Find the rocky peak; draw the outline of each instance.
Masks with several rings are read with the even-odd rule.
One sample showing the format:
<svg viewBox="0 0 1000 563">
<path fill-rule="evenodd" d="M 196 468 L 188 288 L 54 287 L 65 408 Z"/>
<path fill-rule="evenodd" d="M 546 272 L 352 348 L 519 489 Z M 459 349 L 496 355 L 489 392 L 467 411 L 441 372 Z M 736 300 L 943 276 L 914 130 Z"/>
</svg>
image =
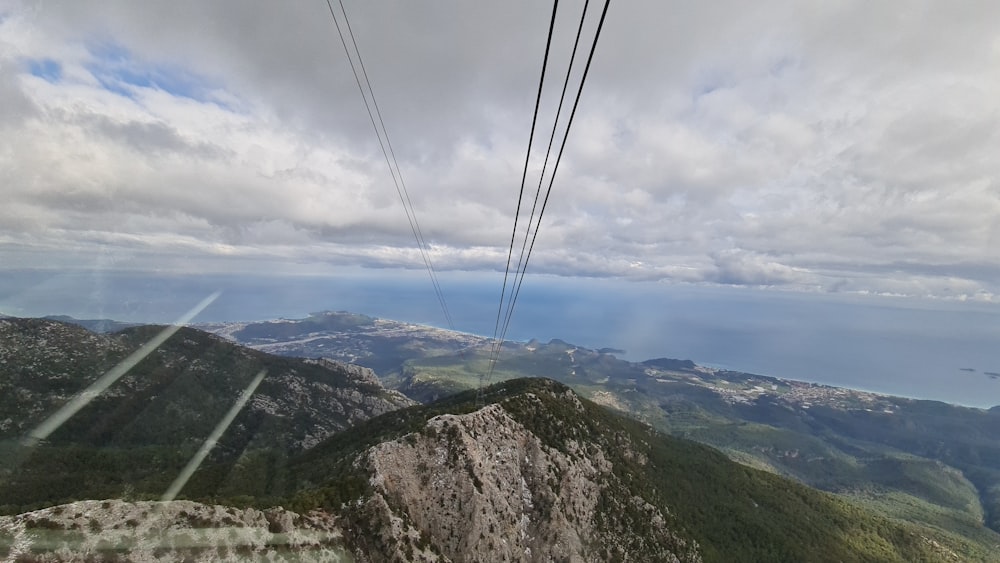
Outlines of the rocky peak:
<svg viewBox="0 0 1000 563">
<path fill-rule="evenodd" d="M 343 372 L 358 382 L 383 387 L 381 381 L 373 370 L 369 368 L 354 364 L 343 362 L 328 358 L 319 358 L 314 360 L 307 360 L 307 362 L 316 364 L 332 370 L 338 370 Z"/>
<path fill-rule="evenodd" d="M 570 440 L 561 451 L 546 444 L 509 414 L 501 404 L 493 404 L 466 415 L 441 415 L 429 420 L 422 430 L 370 448 L 360 461 L 369 473 L 373 493 L 360 513 L 363 521 L 379 524 L 380 535 L 370 540 L 365 550 L 380 551 L 387 557 L 410 560 L 416 557 L 455 561 L 600 560 L 615 556 L 641 559 L 652 556 L 658 561 L 700 561 L 696 545 L 683 540 L 667 527 L 663 513 L 639 497 L 623 500 L 643 511 L 654 524 L 655 536 L 634 542 L 629 530 L 609 527 L 598 511 L 602 497 L 616 492 L 613 468 L 602 448 Z"/>
</svg>

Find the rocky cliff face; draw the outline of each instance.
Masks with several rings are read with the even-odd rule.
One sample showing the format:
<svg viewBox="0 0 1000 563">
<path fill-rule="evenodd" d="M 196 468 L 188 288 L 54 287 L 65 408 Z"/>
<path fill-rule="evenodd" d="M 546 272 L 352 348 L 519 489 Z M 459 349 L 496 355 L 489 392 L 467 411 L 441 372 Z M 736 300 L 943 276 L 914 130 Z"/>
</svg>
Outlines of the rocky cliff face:
<svg viewBox="0 0 1000 563">
<path fill-rule="evenodd" d="M 442 415 L 431 419 L 421 431 L 371 448 L 360 462 L 369 471 L 373 492 L 359 512 L 358 521 L 375 532 L 354 538 L 365 553 L 378 554 L 370 559 L 470 561 L 589 561 L 613 558 L 665 561 L 700 561 L 695 544 L 679 537 L 668 527 L 663 513 L 640 497 L 617 498 L 619 485 L 603 449 L 592 444 L 570 441 L 562 451 L 548 446 L 509 415 L 500 404 L 493 404 L 466 415 Z M 603 513 L 609 500 L 626 502 L 649 518 L 652 534 L 640 536 L 617 521 L 615 515 Z"/>
<path fill-rule="evenodd" d="M 296 559 L 331 561 L 348 561 L 353 560 L 343 546 L 343 537 L 333 517 L 319 512 L 302 515 L 279 508 L 260 510 L 207 505 L 188 501 L 156 502 L 85 501 L 52 507 L 16 516 L 0 517 L 0 558 L 10 561 L 225 561 L 266 561 Z"/>
<path fill-rule="evenodd" d="M 306 365 L 314 365 L 333 373 L 341 374 L 344 378 L 343 384 L 335 385 L 299 374 L 295 371 L 286 371 L 272 376 L 269 388 L 251 398 L 249 409 L 284 418 L 306 417 L 313 422 L 292 445 L 297 449 L 308 449 L 329 436 L 370 418 L 401 408 L 418 404 L 398 391 L 386 389 L 371 369 L 321 358 L 316 360 L 303 360 Z"/>
</svg>

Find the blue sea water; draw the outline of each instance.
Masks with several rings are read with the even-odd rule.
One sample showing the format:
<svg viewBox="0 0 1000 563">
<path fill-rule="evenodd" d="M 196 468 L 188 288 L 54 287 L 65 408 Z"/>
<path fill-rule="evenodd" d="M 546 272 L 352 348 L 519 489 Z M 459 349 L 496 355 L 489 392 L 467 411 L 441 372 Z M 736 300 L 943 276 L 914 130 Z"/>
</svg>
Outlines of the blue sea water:
<svg viewBox="0 0 1000 563">
<path fill-rule="evenodd" d="M 1000 373 L 1000 307 L 995 305 L 834 294 L 808 294 L 733 287 L 701 287 L 595 279 L 572 279 L 530 275 L 525 278 L 507 337 L 514 340 L 559 338 L 589 348 L 611 347 L 626 350 L 622 356 L 636 361 L 660 356 L 687 359 L 705 365 L 904 396 L 982 407 L 1000 405 L 1000 381 L 984 372 Z M 17 316 L 68 315 L 80 318 L 104 318 L 140 322 L 172 322 L 215 290 L 223 293 L 194 322 L 298 318 L 320 310 L 346 310 L 392 319 L 448 327 L 425 272 L 350 269 L 334 275 L 315 276 L 239 275 L 185 275 L 99 271 L 72 272 L 10 271 L 0 279 L 0 312 Z M 490 336 L 495 328 L 503 274 L 443 272 L 439 277 L 457 330 Z"/>
</svg>

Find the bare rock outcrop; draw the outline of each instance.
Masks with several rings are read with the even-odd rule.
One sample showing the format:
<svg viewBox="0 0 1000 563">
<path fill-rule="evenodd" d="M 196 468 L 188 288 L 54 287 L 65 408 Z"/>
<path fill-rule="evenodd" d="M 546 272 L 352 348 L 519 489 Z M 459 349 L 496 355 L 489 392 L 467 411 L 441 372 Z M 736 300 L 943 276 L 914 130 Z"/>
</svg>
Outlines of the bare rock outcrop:
<svg viewBox="0 0 1000 563">
<path fill-rule="evenodd" d="M 654 538 L 630 538 L 632 531 L 616 524 L 616 516 L 600 513 L 607 508 L 607 496 L 623 494 L 606 454 L 599 446 L 571 441 L 558 450 L 547 445 L 504 410 L 498 403 L 464 415 L 442 415 L 429 420 L 423 430 L 372 447 L 361 461 L 370 473 L 373 492 L 360 511 L 360 520 L 381 533 L 369 538 L 354 538 L 363 552 L 379 555 L 371 559 L 466 561 L 594 561 L 617 555 L 634 560 L 652 560 L 648 547 L 656 546 L 658 561 L 700 561 L 696 546 L 686 544 L 667 527 L 665 515 L 640 497 L 625 497 L 630 509 L 652 522 Z"/>
<path fill-rule="evenodd" d="M 118 500 L 82 501 L 48 508 L 15 516 L 0 517 L 0 558 L 11 561 L 29 560 L 34 561 L 273 561 L 286 559 L 336 562 L 354 560 L 343 547 L 343 536 L 334 518 L 320 511 L 302 515 L 279 508 L 260 510 L 207 505 L 188 501 L 154 502 L 129 502 Z"/>
<path fill-rule="evenodd" d="M 250 401 L 250 409 L 285 418 L 307 415 L 312 424 L 294 444 L 297 449 L 309 449 L 329 436 L 370 418 L 395 410 L 418 404 L 398 391 L 386 389 L 373 371 L 367 368 L 326 359 L 304 361 L 347 376 L 348 384 L 336 387 L 319 381 L 311 380 L 292 370 L 270 376 L 280 394 L 260 391 Z"/>
</svg>

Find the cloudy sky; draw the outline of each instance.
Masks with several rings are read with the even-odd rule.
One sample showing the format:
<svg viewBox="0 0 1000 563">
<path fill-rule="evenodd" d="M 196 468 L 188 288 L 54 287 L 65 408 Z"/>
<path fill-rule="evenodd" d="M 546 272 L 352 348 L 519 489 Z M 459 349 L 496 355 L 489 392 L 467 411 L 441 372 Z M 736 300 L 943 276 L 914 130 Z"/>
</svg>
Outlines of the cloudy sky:
<svg viewBox="0 0 1000 563">
<path fill-rule="evenodd" d="M 854 1 L 663 2 L 658 0 L 619 0 L 612 4 L 532 260 L 531 272 L 699 284 L 746 285 L 809 291 L 868 293 L 1000 302 L 1000 2 Z M 279 269 L 310 272 L 345 266 L 420 268 L 420 258 L 324 0 L 270 1 L 0 1 L 0 268 L 208 270 Z M 345 3 L 416 211 L 439 271 L 504 269 L 551 5 L 535 1 L 349 1 Z M 541 120 L 549 125 L 582 2 L 561 2 Z M 541 155 L 530 163 L 537 184 Z"/>
</svg>

